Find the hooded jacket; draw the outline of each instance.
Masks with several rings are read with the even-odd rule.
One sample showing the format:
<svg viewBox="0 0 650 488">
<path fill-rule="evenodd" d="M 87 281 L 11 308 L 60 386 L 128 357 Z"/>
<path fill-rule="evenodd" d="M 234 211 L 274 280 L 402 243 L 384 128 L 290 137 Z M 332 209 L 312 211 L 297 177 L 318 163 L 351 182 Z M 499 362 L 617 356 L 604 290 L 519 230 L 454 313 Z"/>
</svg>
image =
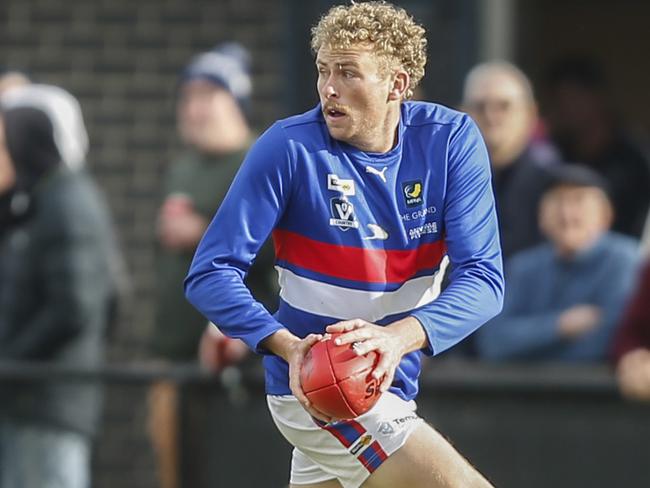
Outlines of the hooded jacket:
<svg viewBox="0 0 650 488">
<path fill-rule="evenodd" d="M 38 361 L 82 369 L 91 368 L 103 360 L 105 330 L 116 290 L 115 262 L 117 252 L 107 206 L 101 194 L 80 165 L 73 168 L 63 162 L 61 141 L 57 139 L 62 121 L 42 107 L 42 94 L 36 93 L 33 99 L 25 98 L 21 104 L 8 107 L 3 100 L 2 111 L 7 149 L 16 171 L 16 184 L 9 197 L 9 210 L 5 212 L 5 232 L 0 233 L 0 360 Z M 6 383 L 0 387 L 0 416 L 29 423 L 45 424 L 92 435 L 95 430 L 101 403 L 101 391 L 98 385 L 85 382 L 56 381 Z"/>
</svg>

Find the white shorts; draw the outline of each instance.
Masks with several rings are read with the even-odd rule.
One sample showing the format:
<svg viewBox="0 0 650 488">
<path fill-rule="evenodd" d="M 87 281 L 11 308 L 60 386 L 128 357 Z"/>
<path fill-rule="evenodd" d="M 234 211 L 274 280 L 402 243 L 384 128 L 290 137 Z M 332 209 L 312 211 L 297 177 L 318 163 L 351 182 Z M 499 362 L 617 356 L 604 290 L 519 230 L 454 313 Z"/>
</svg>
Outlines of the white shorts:
<svg viewBox="0 0 650 488">
<path fill-rule="evenodd" d="M 386 392 L 369 412 L 355 419 L 325 424 L 311 417 L 292 395 L 280 396 L 267 395 L 267 402 L 275 424 L 283 435 L 294 447 L 291 468 L 290 482 L 295 485 L 312 484 L 337 479 L 344 488 L 358 488 L 383 462 L 389 456 L 400 448 L 422 420 L 415 412 L 416 406 L 414 401 L 406 402 L 391 392 Z"/>
</svg>

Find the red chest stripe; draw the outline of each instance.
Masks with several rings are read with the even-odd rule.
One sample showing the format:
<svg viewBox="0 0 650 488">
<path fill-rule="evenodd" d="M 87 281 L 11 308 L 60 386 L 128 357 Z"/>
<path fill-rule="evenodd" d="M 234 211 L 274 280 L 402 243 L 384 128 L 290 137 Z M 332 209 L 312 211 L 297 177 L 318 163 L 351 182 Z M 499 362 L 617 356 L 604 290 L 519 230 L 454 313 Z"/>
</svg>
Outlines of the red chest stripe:
<svg viewBox="0 0 650 488">
<path fill-rule="evenodd" d="M 443 240 L 425 244 L 414 250 L 391 250 L 367 249 L 319 242 L 289 231 L 274 230 L 273 237 L 277 259 L 308 270 L 337 278 L 372 283 L 401 283 L 412 277 L 421 270 L 437 268 L 447 251 Z"/>
</svg>

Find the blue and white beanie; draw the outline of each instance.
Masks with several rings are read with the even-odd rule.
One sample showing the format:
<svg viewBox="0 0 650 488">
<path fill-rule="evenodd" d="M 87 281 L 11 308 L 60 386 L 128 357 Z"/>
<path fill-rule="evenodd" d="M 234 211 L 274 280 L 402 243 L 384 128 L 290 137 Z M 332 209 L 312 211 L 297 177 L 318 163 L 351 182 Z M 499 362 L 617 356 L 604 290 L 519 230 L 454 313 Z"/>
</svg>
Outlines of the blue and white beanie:
<svg viewBox="0 0 650 488">
<path fill-rule="evenodd" d="M 237 101 L 243 111 L 247 113 L 250 107 L 250 99 L 252 91 L 252 82 L 250 74 L 251 62 L 250 53 L 241 45 L 235 42 L 227 42 L 217 46 L 210 51 L 201 53 L 195 56 L 185 68 L 180 77 L 180 84 L 197 79 L 203 79 L 214 83 L 228 90 Z"/>
</svg>

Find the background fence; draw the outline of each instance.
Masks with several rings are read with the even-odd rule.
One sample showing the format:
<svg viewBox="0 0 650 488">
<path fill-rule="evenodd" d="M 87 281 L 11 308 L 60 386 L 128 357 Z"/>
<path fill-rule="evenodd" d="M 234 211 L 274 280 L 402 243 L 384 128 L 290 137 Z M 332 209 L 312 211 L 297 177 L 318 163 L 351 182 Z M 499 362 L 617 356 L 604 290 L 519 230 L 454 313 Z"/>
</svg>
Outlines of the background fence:
<svg viewBox="0 0 650 488">
<path fill-rule="evenodd" d="M 646 488 L 650 482 L 650 460 L 647 442 L 650 437 L 650 407 L 620 400 L 610 371 L 606 368 L 547 365 L 521 365 L 491 366 L 452 359 L 434 361 L 422 377 L 417 412 L 431 423 L 500 488 L 546 488 L 607 487 Z M 43 381 L 101 381 L 107 384 L 107 395 L 114 401 L 128 400 L 133 413 L 142 411 L 147 387 L 151 381 L 163 379 L 178 382 L 181 394 L 181 451 L 183 488 L 213 488 L 218 486 L 279 488 L 286 485 L 289 470 L 290 448 L 275 428 L 266 407 L 261 370 L 256 360 L 242 370 L 229 370 L 220 377 L 211 377 L 193 368 L 163 368 L 152 365 L 113 366 L 89 372 L 52 368 L 45 365 L 0 363 L 0 380 Z M 96 487 L 146 488 L 156 486 L 151 450 L 145 437 L 145 423 L 141 414 L 134 414 L 132 423 L 119 422 L 109 410 L 97 445 L 93 473 Z M 128 451 L 130 456 L 122 458 L 110 455 L 113 449 Z"/>
</svg>

